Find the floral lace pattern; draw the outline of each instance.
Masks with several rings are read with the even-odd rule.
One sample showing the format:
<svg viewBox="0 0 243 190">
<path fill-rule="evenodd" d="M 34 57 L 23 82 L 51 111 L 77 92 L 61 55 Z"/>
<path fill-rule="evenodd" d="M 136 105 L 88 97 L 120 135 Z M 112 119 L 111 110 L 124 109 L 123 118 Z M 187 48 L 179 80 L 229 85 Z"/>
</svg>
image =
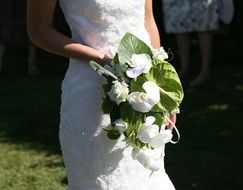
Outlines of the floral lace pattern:
<svg viewBox="0 0 243 190">
<path fill-rule="evenodd" d="M 191 32 L 194 31 L 204 31 L 218 29 L 218 21 L 219 23 L 218 14 L 218 4 L 217 0 L 163 0 L 163 4 L 164 18 L 165 28 L 166 32 L 171 33 Z"/>
</svg>

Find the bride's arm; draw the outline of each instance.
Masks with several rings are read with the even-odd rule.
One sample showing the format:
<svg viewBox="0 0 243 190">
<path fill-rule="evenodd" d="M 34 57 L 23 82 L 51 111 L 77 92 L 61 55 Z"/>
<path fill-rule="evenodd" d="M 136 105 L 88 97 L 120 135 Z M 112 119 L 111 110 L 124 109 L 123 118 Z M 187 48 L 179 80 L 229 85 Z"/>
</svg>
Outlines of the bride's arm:
<svg viewBox="0 0 243 190">
<path fill-rule="evenodd" d="M 68 37 L 62 34 L 55 30 L 52 26 L 54 11 L 56 4 L 56 0 L 27 0 L 27 30 L 30 38 L 33 43 L 42 48 L 50 52 L 67 57 L 76 59 L 81 60 L 93 60 L 101 64 L 107 63 L 109 59 L 105 54 L 99 51 L 74 41 Z"/>
<path fill-rule="evenodd" d="M 153 15 L 153 0 L 146 0 L 145 9 L 145 26 L 150 36 L 151 42 L 153 47 L 156 48 L 160 48 L 160 38 L 158 29 Z"/>
</svg>

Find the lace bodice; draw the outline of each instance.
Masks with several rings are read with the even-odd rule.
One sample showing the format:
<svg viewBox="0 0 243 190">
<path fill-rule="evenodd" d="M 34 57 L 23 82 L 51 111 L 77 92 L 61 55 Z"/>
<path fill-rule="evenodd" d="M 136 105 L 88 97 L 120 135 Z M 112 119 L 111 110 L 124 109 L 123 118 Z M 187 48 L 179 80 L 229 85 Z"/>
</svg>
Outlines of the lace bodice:
<svg viewBox="0 0 243 190">
<path fill-rule="evenodd" d="M 67 21 L 71 29 L 73 39 L 81 42 L 84 44 L 100 50 L 106 53 L 114 53 L 122 36 L 127 32 L 131 32 L 149 44 L 150 42 L 149 36 L 145 29 L 144 24 L 145 10 L 145 0 L 79 0 L 59 0 Z"/>
</svg>

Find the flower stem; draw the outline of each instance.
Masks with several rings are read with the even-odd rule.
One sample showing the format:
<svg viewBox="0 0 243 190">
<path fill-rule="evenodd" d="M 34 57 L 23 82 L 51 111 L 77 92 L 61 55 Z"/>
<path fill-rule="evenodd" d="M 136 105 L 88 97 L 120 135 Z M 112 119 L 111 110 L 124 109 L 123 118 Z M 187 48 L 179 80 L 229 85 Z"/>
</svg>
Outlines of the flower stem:
<svg viewBox="0 0 243 190">
<path fill-rule="evenodd" d="M 117 77 L 111 72 L 107 70 L 99 64 L 92 60 L 89 62 L 89 63 L 94 70 L 96 71 L 101 75 L 105 74 L 110 76 L 116 80 L 118 80 L 118 77 Z"/>
</svg>

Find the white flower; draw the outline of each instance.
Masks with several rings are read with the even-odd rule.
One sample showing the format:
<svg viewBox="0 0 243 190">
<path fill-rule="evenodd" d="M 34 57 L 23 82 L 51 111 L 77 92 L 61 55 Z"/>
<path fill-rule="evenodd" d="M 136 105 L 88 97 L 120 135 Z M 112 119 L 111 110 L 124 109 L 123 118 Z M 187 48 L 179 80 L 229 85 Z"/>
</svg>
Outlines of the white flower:
<svg viewBox="0 0 243 190">
<path fill-rule="evenodd" d="M 163 47 L 158 48 L 160 49 L 152 49 L 153 58 L 154 58 L 164 61 L 166 59 L 168 59 L 168 55 L 165 51 Z"/>
<path fill-rule="evenodd" d="M 119 119 L 115 121 L 115 126 L 120 133 L 121 134 L 123 134 L 127 128 L 128 127 L 126 122 L 125 122 L 121 119 Z"/>
<path fill-rule="evenodd" d="M 155 120 L 156 119 L 152 116 L 150 116 L 146 118 L 145 122 L 139 131 L 138 130 L 137 138 L 144 143 L 149 143 L 153 137 L 155 137 L 159 132 L 159 126 L 154 124 L 153 124 Z"/>
<path fill-rule="evenodd" d="M 145 124 L 144 122 L 141 128 L 140 128 L 138 132 L 137 137 L 141 142 L 146 143 L 147 143 L 152 147 L 156 149 L 162 147 L 172 139 L 172 134 L 171 130 L 168 129 L 159 131 L 159 126 L 155 124 L 154 125 L 155 119 L 153 116 L 150 116 L 145 119 Z M 162 126 L 163 128 L 163 125 Z"/>
<path fill-rule="evenodd" d="M 143 73 L 147 73 L 150 69 L 152 66 L 152 62 L 151 57 L 147 54 L 133 54 L 130 63 L 128 63 L 130 67 L 130 68 L 127 69 L 126 73 L 129 78 L 136 78 Z"/>
<path fill-rule="evenodd" d="M 147 162 L 146 164 L 146 168 L 152 171 L 157 171 L 163 167 L 163 159 L 154 159 L 150 158 Z"/>
<path fill-rule="evenodd" d="M 153 148 L 159 148 L 163 146 L 164 146 L 164 144 L 168 143 L 172 138 L 172 134 L 171 130 L 167 129 L 166 130 L 162 130 L 160 133 L 153 137 L 149 143 Z"/>
<path fill-rule="evenodd" d="M 136 159 L 145 167 L 147 162 L 150 158 L 151 156 L 152 158 L 152 152 L 149 150 L 141 150 L 143 149 L 139 150 L 136 154 Z"/>
<path fill-rule="evenodd" d="M 152 152 L 152 150 L 140 150 L 136 155 L 136 157 L 139 163 L 143 165 L 146 168 L 152 171 L 157 171 L 163 167 L 163 158 L 154 158 Z"/>
<path fill-rule="evenodd" d="M 111 100 L 116 101 L 116 102 L 118 105 L 122 102 L 125 102 L 128 96 L 129 91 L 128 86 L 124 81 L 120 82 L 116 80 L 112 82 L 114 83 L 113 84 L 111 89 L 108 93 L 109 96 Z"/>
<path fill-rule="evenodd" d="M 145 113 L 150 111 L 153 107 L 155 105 L 160 101 L 160 94 L 159 87 L 153 82 L 147 81 L 142 86 L 145 91 L 145 93 L 143 92 L 134 92 L 128 95 L 128 100 L 133 109 L 140 112 Z"/>
</svg>

